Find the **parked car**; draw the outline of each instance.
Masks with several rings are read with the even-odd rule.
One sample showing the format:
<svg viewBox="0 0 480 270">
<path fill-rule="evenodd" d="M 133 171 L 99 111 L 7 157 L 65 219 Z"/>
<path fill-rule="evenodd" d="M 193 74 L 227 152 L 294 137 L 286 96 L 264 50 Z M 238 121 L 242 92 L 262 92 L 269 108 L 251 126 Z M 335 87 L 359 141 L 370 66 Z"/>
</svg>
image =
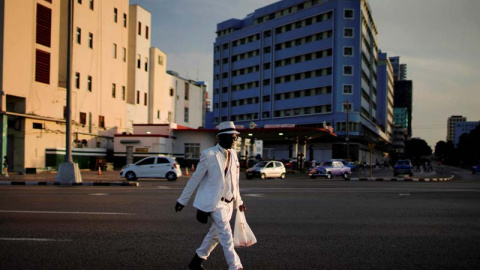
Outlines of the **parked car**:
<svg viewBox="0 0 480 270">
<path fill-rule="evenodd" d="M 351 173 L 351 168 L 344 165 L 342 162 L 338 161 L 327 161 L 329 162 L 324 162 L 320 163 L 320 165 L 310 170 L 308 175 L 313 179 L 317 177 L 327 177 L 325 178 L 330 179 L 336 176 L 342 176 L 346 179 L 348 178 Z"/>
<path fill-rule="evenodd" d="M 396 176 L 402 174 L 408 174 L 409 176 L 413 176 L 413 167 L 410 160 L 398 160 L 394 167 L 394 176 Z"/>
<path fill-rule="evenodd" d="M 267 178 L 273 178 L 278 177 L 284 180 L 286 175 L 286 171 L 285 167 L 282 162 L 278 161 L 262 161 L 257 163 L 246 171 L 246 177 L 247 179 L 251 179 L 255 177 L 258 177 L 263 180 Z"/>
<path fill-rule="evenodd" d="M 335 160 L 333 161 L 338 161 L 342 162 L 344 166 L 349 167 L 351 170 L 352 172 L 355 168 L 355 166 L 354 162 L 348 162 L 347 160 L 339 159 L 340 160 Z"/>
<path fill-rule="evenodd" d="M 153 156 L 151 157 L 147 157 L 133 164 L 127 165 L 123 167 L 120 173 L 121 177 L 125 177 L 129 181 L 134 181 L 140 178 L 165 178 L 169 181 L 175 181 L 179 176 L 183 176 L 179 166 L 176 162 L 175 158 L 162 156 Z"/>
<path fill-rule="evenodd" d="M 472 169 L 472 174 L 480 173 L 480 162 L 476 165 L 478 166 L 473 166 Z"/>
</svg>

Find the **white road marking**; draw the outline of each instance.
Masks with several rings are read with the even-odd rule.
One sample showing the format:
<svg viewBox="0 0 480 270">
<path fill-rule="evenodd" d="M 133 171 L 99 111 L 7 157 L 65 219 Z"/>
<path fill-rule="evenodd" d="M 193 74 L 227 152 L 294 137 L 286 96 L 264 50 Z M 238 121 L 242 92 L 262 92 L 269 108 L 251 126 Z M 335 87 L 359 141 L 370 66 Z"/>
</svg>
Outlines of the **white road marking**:
<svg viewBox="0 0 480 270">
<path fill-rule="evenodd" d="M 106 193 L 93 193 L 88 195 L 95 196 L 104 196 L 109 194 Z"/>
<path fill-rule="evenodd" d="M 0 238 L 0 241 L 28 241 L 47 242 L 70 242 L 74 240 L 68 239 L 57 239 L 39 238 Z"/>
<path fill-rule="evenodd" d="M 258 197 L 262 198 L 266 196 L 263 194 L 245 194 L 242 196 L 253 197 Z"/>
<path fill-rule="evenodd" d="M 165 186 L 159 186 L 156 188 L 161 189 L 171 189 L 171 187 Z"/>
<path fill-rule="evenodd" d="M 6 210 L 0 210 L 0 213 L 21 213 L 40 214 L 71 214 L 90 215 L 130 215 L 130 213 L 124 213 L 104 212 L 74 212 L 54 211 L 26 211 Z"/>
<path fill-rule="evenodd" d="M 399 196 L 410 196 L 410 194 L 408 193 L 400 193 Z"/>
</svg>

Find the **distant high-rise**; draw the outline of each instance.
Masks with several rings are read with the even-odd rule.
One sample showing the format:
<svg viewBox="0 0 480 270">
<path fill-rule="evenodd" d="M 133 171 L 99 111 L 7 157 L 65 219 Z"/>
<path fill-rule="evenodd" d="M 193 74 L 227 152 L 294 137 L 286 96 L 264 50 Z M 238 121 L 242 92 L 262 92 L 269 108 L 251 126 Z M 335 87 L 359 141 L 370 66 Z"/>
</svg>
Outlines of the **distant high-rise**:
<svg viewBox="0 0 480 270">
<path fill-rule="evenodd" d="M 454 116 L 449 117 L 447 121 L 447 135 L 446 140 L 448 141 L 446 142 L 451 141 L 453 142 L 455 138 L 455 124 L 458 122 L 464 122 L 468 119 L 467 118 L 462 116 L 463 115 L 452 115 Z"/>
<path fill-rule="evenodd" d="M 394 107 L 398 109 L 398 107 L 407 109 L 408 125 L 407 129 L 408 131 L 408 135 L 411 136 L 412 134 L 412 123 L 413 101 L 413 84 L 411 80 L 398 80 L 400 81 L 395 81 L 394 86 Z"/>
<path fill-rule="evenodd" d="M 392 65 L 394 75 L 394 79 L 395 81 L 400 80 L 406 80 L 407 78 L 407 64 L 401 64 L 400 61 L 400 57 L 398 56 L 394 56 L 396 57 L 389 57 L 390 61 Z"/>
</svg>

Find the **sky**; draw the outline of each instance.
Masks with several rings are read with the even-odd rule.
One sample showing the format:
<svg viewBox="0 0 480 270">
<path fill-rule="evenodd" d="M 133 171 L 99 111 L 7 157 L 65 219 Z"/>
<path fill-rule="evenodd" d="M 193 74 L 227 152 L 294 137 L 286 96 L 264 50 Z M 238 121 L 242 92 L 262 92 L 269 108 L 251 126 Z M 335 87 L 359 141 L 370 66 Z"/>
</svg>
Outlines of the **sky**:
<svg viewBox="0 0 480 270">
<path fill-rule="evenodd" d="M 480 59 L 478 49 L 480 45 L 480 0 L 368 0 L 378 33 L 377 39 L 379 49 L 391 56 L 400 56 L 400 62 L 407 65 L 407 79 L 413 81 L 413 108 L 412 137 L 422 138 L 433 148 L 438 141 L 446 140 L 447 126 L 447 118 L 453 115 L 463 115 L 469 121 L 480 121 Z M 207 82 L 211 93 L 213 82 L 213 46 L 217 24 L 230 18 L 242 19 L 259 8 L 277 2 L 273 0 L 130 0 L 130 4 L 138 4 L 150 12 L 152 16 L 152 45 L 167 53 L 167 69 L 177 71 L 181 77 Z"/>
</svg>

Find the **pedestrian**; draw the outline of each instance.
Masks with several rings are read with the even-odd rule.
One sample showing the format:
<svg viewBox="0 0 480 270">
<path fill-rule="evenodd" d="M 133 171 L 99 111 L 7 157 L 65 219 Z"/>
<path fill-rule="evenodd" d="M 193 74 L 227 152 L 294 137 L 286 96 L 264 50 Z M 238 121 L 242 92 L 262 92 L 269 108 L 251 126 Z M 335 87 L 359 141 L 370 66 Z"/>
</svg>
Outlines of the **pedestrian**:
<svg viewBox="0 0 480 270">
<path fill-rule="evenodd" d="M 7 156 L 4 156 L 3 167 L 3 175 L 4 173 L 5 177 L 9 177 L 8 170 L 9 163 L 7 159 Z"/>
<path fill-rule="evenodd" d="M 196 251 L 194 257 L 188 265 L 189 269 L 204 269 L 202 265 L 219 242 L 220 243 L 230 270 L 234 270 L 243 269 L 240 259 L 234 249 L 232 230 L 230 224 L 230 220 L 234 209 L 238 208 L 242 212 L 246 210 L 240 195 L 239 188 L 239 162 L 235 151 L 231 149 L 239 133 L 235 129 L 234 122 L 228 121 L 219 124 L 219 131 L 216 136 L 218 140 L 218 144 L 203 151 L 200 157 L 200 160 L 194 174 L 190 178 L 181 195 L 178 199 L 175 206 L 175 211 L 181 211 L 189 201 L 194 191 L 198 188 L 193 205 L 197 210 L 197 220 L 202 223 L 207 223 L 210 216 L 212 224 L 200 247 Z"/>
</svg>

